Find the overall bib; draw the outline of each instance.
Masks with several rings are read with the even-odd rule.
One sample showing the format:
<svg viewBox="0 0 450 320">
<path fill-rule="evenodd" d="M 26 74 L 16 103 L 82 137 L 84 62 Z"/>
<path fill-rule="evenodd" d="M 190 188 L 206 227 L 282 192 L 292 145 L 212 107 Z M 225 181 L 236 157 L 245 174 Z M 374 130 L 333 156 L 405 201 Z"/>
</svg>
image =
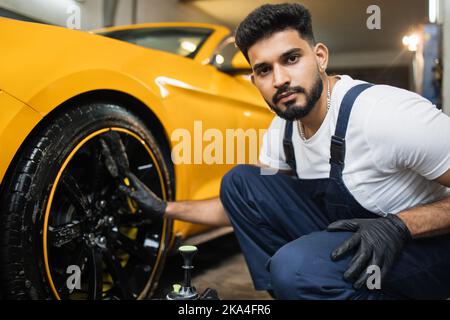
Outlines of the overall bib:
<svg viewBox="0 0 450 320">
<path fill-rule="evenodd" d="M 342 178 L 345 155 L 345 136 L 352 107 L 359 94 L 372 85 L 362 84 L 354 87 L 347 92 L 342 101 L 334 134 L 331 139 L 330 177 L 323 179 L 300 179 L 281 173 L 273 175 L 262 175 L 259 167 L 248 165 L 237 165 L 222 178 L 220 198 L 232 225 L 248 266 L 256 290 L 267 290 L 278 299 L 403 299 L 407 298 L 422 299 L 444 299 L 450 297 L 450 235 L 413 241 L 405 246 L 383 283 L 380 290 L 370 290 L 365 286 L 358 290 L 354 289 L 351 283 L 344 280 L 343 275 L 349 264 L 354 252 L 349 253 L 339 261 L 333 262 L 330 257 L 332 251 L 353 234 L 349 232 L 326 232 L 326 227 L 332 222 L 343 219 L 364 218 L 371 219 L 381 217 L 362 207 L 354 198 L 345 185 Z M 296 168 L 292 145 L 292 122 L 287 122 L 285 132 L 284 144 L 287 162 L 296 173 Z"/>
</svg>

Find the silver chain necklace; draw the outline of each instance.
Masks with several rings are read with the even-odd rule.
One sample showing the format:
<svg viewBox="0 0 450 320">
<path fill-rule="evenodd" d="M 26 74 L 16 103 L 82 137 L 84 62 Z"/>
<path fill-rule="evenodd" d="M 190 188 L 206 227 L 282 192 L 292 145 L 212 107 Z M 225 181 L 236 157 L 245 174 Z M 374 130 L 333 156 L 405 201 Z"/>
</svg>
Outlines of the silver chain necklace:
<svg viewBox="0 0 450 320">
<path fill-rule="evenodd" d="M 305 141 L 307 140 L 304 132 L 303 125 L 300 120 L 297 120 L 297 126 L 299 134 L 302 140 Z M 330 83 L 330 82 L 328 77 L 327 86 L 327 113 L 330 108 L 331 102 Z"/>
</svg>

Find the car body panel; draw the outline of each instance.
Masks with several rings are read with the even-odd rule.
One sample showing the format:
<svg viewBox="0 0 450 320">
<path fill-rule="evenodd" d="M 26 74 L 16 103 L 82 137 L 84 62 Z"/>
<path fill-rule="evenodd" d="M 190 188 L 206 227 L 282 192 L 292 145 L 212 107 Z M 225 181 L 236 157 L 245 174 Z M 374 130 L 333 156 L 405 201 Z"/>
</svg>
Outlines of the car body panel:
<svg viewBox="0 0 450 320">
<path fill-rule="evenodd" d="M 110 90 L 126 94 L 140 101 L 152 111 L 164 127 L 171 148 L 179 142 L 170 139 L 175 130 L 185 128 L 192 135 L 191 147 L 195 150 L 194 139 L 202 136 L 207 129 L 217 129 L 225 135 L 226 129 L 265 129 L 273 117 L 262 98 L 247 77 L 226 75 L 210 63 L 214 51 L 230 31 L 226 28 L 209 24 L 179 23 L 148 24 L 104 29 L 95 32 L 151 27 L 172 26 L 210 28 L 213 32 L 193 59 L 143 47 L 91 33 L 40 24 L 24 22 L 0 18 L 0 49 L 2 53 L 0 81 L 0 88 L 16 98 L 4 115 L 17 113 L 17 104 L 21 105 L 24 111 L 20 112 L 20 118 L 9 116 L 2 120 L 0 128 L 8 128 L 8 135 L 16 136 L 13 142 L 0 137 L 0 144 L 11 143 L 10 153 L 15 153 L 23 142 L 26 136 L 36 125 L 38 121 L 66 101 L 81 94 L 98 90 Z M 218 195 L 221 177 L 234 165 L 230 164 L 175 164 L 176 200 L 189 200 L 210 198 Z M 176 221 L 174 225 L 174 233 L 184 237 L 206 230 L 205 226 Z M 12 157 L 2 155 L 0 173 L 1 180 Z M 196 135 L 194 121 L 201 121 L 203 131 Z M 203 148 L 210 142 L 203 142 Z"/>
<path fill-rule="evenodd" d="M 0 146 L 1 150 L 0 165 L 0 184 L 3 179 L 5 173 L 18 149 L 34 127 L 40 122 L 42 118 L 39 113 L 17 99 L 13 97 L 4 91 L 0 91 Z"/>
</svg>

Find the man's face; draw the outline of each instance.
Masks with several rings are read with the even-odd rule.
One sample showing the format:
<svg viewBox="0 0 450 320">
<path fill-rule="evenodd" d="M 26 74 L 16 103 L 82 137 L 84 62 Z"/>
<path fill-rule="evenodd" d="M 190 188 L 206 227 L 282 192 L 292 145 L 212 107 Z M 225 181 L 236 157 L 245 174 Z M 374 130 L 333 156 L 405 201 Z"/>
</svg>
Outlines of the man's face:
<svg viewBox="0 0 450 320">
<path fill-rule="evenodd" d="M 323 88 L 323 83 L 319 71 L 316 54 L 308 42 L 302 39 L 296 30 L 290 29 L 274 33 L 269 37 L 259 41 L 249 48 L 248 53 L 249 59 L 253 69 L 253 81 L 272 110 L 279 116 L 288 120 L 293 120 L 303 118 L 311 111 L 322 94 Z"/>
</svg>

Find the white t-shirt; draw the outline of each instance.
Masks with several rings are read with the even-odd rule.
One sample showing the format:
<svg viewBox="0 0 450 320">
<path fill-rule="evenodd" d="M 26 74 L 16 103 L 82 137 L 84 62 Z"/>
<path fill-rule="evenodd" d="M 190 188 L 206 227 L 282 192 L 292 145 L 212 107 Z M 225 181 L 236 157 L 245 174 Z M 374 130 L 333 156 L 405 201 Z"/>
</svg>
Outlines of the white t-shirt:
<svg viewBox="0 0 450 320">
<path fill-rule="evenodd" d="M 437 178 L 450 169 L 450 117 L 439 110 L 427 100 L 419 95 L 409 91 L 386 85 L 377 85 L 364 91 L 356 100 L 350 116 L 346 137 L 345 166 L 343 172 L 343 181 L 356 200 L 367 210 L 384 216 L 389 213 L 395 214 L 409 208 L 437 201 L 450 195 L 450 189 L 432 180 Z M 341 102 L 345 94 L 351 87 L 364 82 L 356 80 L 343 74 L 333 88 L 330 108 L 319 130 L 307 142 L 300 139 L 295 121 L 293 128 L 293 142 L 298 174 L 301 179 L 329 178 L 330 141 L 335 129 Z M 259 159 L 261 163 L 277 169 L 290 169 L 286 162 L 282 143 L 284 134 L 285 120 L 276 115 L 264 137 Z"/>
</svg>

